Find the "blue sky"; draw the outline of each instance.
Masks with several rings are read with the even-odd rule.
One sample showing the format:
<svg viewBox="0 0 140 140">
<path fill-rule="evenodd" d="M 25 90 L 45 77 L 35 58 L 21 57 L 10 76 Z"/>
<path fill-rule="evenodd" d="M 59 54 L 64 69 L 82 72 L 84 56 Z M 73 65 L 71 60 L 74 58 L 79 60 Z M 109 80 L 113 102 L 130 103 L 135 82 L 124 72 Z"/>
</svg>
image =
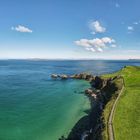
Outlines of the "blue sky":
<svg viewBox="0 0 140 140">
<path fill-rule="evenodd" d="M 10 0 L 0 0 L 0 58 L 56 58 L 79 59 L 83 58 L 104 59 L 121 59 L 136 58 L 140 58 L 140 8 L 139 10 L 140 0 Z"/>
</svg>

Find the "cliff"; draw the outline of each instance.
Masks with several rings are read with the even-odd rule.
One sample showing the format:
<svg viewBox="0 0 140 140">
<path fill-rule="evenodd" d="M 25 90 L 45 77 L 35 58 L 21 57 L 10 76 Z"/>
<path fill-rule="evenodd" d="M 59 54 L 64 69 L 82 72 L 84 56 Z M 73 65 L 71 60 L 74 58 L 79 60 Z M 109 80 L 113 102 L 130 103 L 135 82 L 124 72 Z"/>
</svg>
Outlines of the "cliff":
<svg viewBox="0 0 140 140">
<path fill-rule="evenodd" d="M 118 94 L 122 87 L 123 83 L 123 78 L 120 76 L 116 76 L 109 78 L 105 78 L 97 76 L 89 75 L 91 74 L 81 73 L 83 74 L 78 74 L 71 76 L 66 76 L 68 75 L 64 76 L 68 78 L 79 79 L 83 79 L 89 81 L 91 85 L 91 88 L 85 90 L 85 93 L 89 99 L 91 103 L 91 110 L 87 112 L 87 116 L 85 116 L 78 121 L 73 128 L 70 133 L 67 139 L 62 136 L 59 140 L 102 140 L 105 134 L 107 127 L 107 116 L 105 116 L 104 111 L 104 110 L 106 106 L 110 101 L 113 103 Z M 63 79 L 63 74 L 61 77 L 60 75 L 56 77 L 59 78 Z"/>
</svg>

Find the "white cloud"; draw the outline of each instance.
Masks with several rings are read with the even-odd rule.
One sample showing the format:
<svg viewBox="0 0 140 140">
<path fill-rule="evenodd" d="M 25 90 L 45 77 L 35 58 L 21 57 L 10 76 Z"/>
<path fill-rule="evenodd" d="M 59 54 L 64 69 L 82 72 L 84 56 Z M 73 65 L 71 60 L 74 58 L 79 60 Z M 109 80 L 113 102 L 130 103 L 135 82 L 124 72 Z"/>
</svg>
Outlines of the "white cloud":
<svg viewBox="0 0 140 140">
<path fill-rule="evenodd" d="M 75 41 L 76 45 L 81 46 L 83 46 L 87 48 L 91 46 L 89 43 L 89 40 L 87 39 L 82 39 L 78 41 Z"/>
<path fill-rule="evenodd" d="M 17 31 L 18 32 L 27 33 L 31 33 L 34 32 L 30 29 L 24 26 L 20 25 L 16 26 L 18 27 L 11 27 L 11 29 Z"/>
<path fill-rule="evenodd" d="M 106 28 L 102 26 L 101 25 L 99 21 L 94 21 L 90 23 L 89 26 L 92 31 L 92 34 L 100 33 L 104 33 L 106 30 Z"/>
<path fill-rule="evenodd" d="M 90 51 L 95 52 L 95 49 L 93 48 L 87 48 L 89 47 L 85 48 L 86 50 Z"/>
<path fill-rule="evenodd" d="M 75 43 L 76 45 L 84 47 L 86 50 L 94 52 L 102 52 L 105 48 L 110 47 L 116 47 L 115 40 L 111 38 L 107 37 L 102 37 L 104 38 L 97 38 L 89 40 L 87 39 L 81 39 L 77 41 L 75 41 Z"/>
<path fill-rule="evenodd" d="M 119 8 L 120 6 L 117 2 L 115 5 L 116 8 Z"/>
<path fill-rule="evenodd" d="M 133 26 L 129 26 L 126 28 L 130 31 L 133 31 L 134 29 L 134 27 Z"/>
</svg>

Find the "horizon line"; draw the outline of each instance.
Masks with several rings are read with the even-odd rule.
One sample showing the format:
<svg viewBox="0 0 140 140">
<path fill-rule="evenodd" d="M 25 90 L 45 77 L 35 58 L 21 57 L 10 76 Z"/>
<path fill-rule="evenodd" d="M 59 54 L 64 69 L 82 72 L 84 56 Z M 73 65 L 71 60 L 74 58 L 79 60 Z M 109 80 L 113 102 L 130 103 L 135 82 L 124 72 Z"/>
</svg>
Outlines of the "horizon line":
<svg viewBox="0 0 140 140">
<path fill-rule="evenodd" d="M 129 58 L 115 59 L 107 58 L 109 59 L 103 58 L 0 58 L 0 60 L 32 60 L 36 61 L 43 60 L 140 60 L 140 58 Z"/>
</svg>

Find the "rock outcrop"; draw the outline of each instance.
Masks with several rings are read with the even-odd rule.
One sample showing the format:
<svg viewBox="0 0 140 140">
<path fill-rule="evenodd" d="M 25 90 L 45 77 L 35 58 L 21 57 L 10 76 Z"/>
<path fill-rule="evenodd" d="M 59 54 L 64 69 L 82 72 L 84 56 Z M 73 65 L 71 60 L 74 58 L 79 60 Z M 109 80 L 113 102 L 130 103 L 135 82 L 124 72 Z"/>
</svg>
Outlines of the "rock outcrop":
<svg viewBox="0 0 140 140">
<path fill-rule="evenodd" d="M 106 86 L 108 79 L 102 79 L 101 77 L 97 76 L 95 78 L 90 81 L 91 86 L 95 88 L 96 89 L 101 89 L 105 86 Z"/>
<path fill-rule="evenodd" d="M 94 79 L 94 76 L 90 74 L 84 73 L 79 73 L 81 74 L 77 74 L 73 75 L 73 78 L 78 79 L 82 79 L 90 81 Z"/>
<path fill-rule="evenodd" d="M 71 76 L 64 74 L 59 75 L 57 74 L 52 74 L 51 77 L 57 79 L 71 79 L 69 78 L 74 79 L 79 79 L 83 80 L 81 79 L 89 81 L 93 81 L 95 78 L 93 75 L 85 73 L 79 73 L 81 74 L 69 75 Z"/>
</svg>

